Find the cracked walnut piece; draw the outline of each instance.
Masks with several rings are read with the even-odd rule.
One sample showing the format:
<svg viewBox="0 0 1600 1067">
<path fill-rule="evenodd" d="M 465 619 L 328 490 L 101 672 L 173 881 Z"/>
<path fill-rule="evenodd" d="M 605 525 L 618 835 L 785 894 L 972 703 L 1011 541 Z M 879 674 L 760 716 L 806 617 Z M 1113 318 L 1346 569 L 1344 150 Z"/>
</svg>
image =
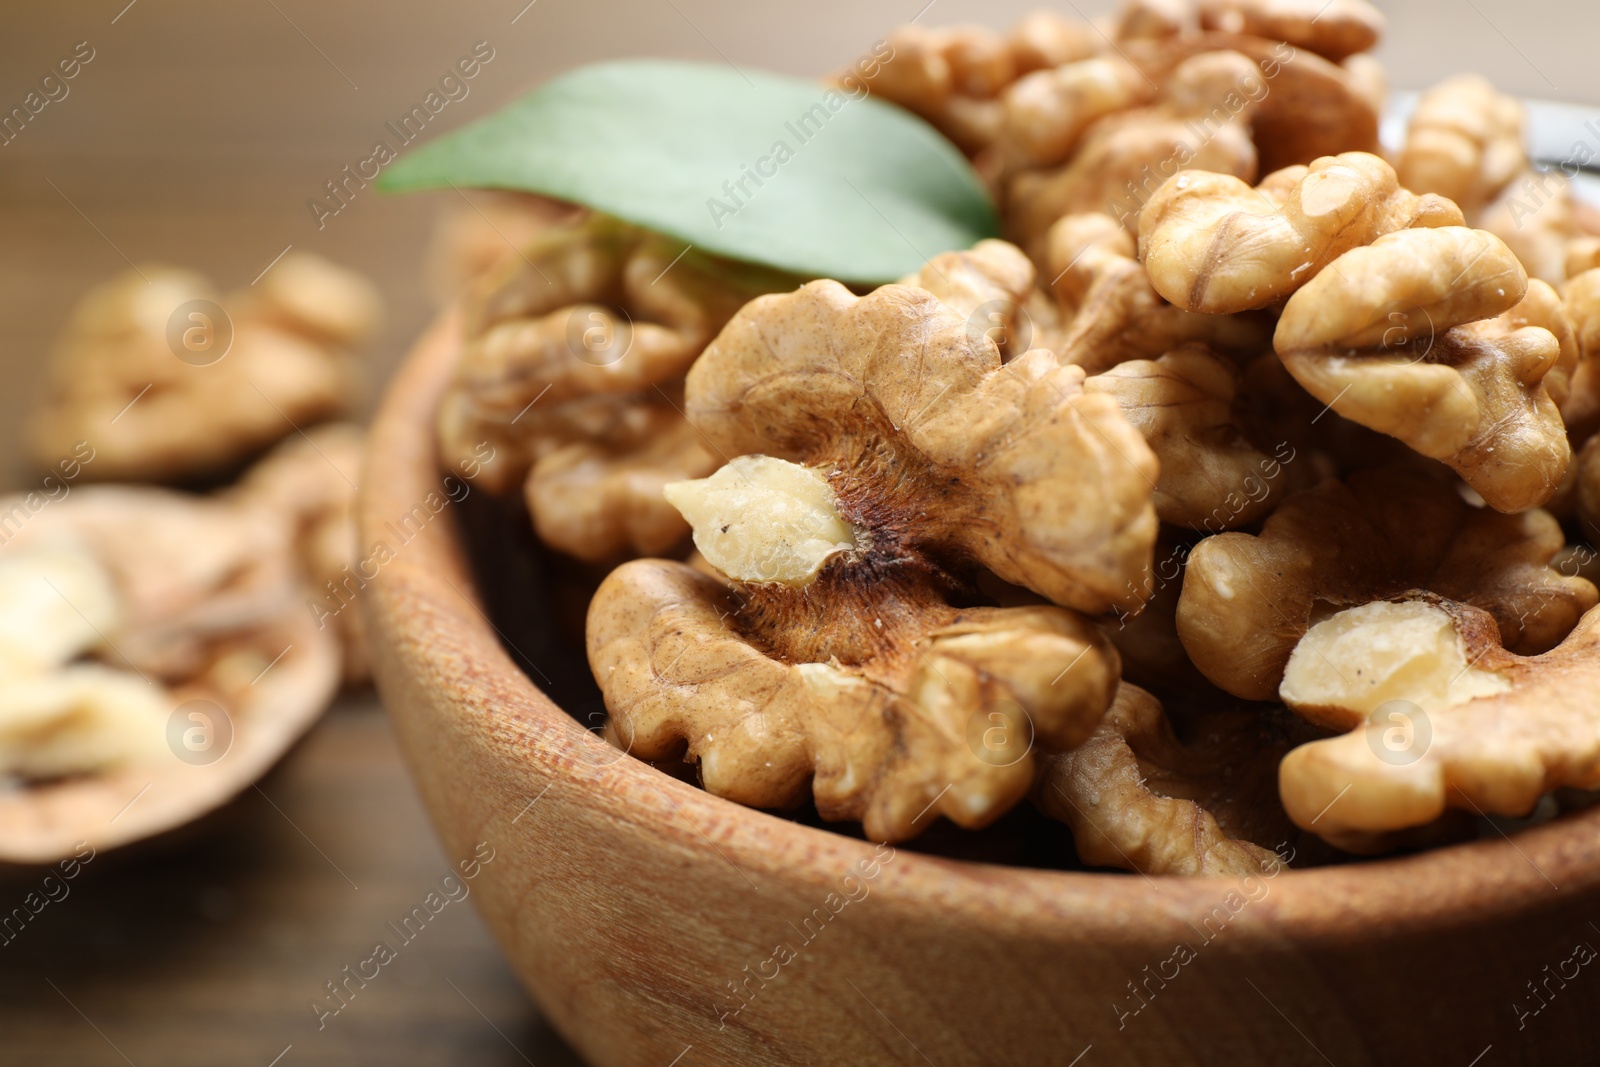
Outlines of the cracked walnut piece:
<svg viewBox="0 0 1600 1067">
<path fill-rule="evenodd" d="M 1336 615 L 1322 625 L 1339 629 L 1316 655 L 1296 653 L 1284 680 L 1284 695 L 1316 704 L 1321 717 L 1348 725 L 1350 733 L 1304 745 L 1287 754 L 1280 767 L 1280 795 L 1293 821 L 1343 849 L 1364 852 L 1388 848 L 1395 832 L 1430 824 L 1454 807 L 1481 814 L 1524 816 L 1553 788 L 1600 788 L 1600 733 L 1593 705 L 1600 662 L 1600 609 L 1591 608 L 1561 645 L 1534 657 L 1515 656 L 1500 647 L 1496 624 L 1480 610 L 1447 601 L 1410 601 L 1399 604 L 1369 605 Z M 1371 675 L 1355 682 L 1358 667 Z"/>
<path fill-rule="evenodd" d="M 355 510 L 365 439 L 361 427 L 339 422 L 318 427 L 281 444 L 247 471 L 229 495 L 239 507 L 264 509 L 266 522 L 288 522 L 301 571 L 313 591 L 312 610 L 322 630 L 331 616 L 342 645 L 344 681 L 348 684 L 362 683 L 370 678 L 370 658 L 361 611 L 346 608 L 343 597 L 353 595 L 351 570 L 357 567 L 359 554 Z"/>
<path fill-rule="evenodd" d="M 1003 365 L 994 343 L 925 291 L 888 285 L 858 299 L 834 281 L 810 283 L 793 294 L 758 298 L 738 314 L 690 371 L 685 395 L 689 419 L 724 455 L 766 454 L 827 469 L 847 511 L 860 507 L 881 514 L 872 524 L 912 542 L 939 545 L 943 554 L 983 565 L 1002 578 L 1078 610 L 1099 613 L 1125 601 L 1124 580 L 1147 564 L 1157 525 L 1150 501 L 1156 460 L 1110 398 L 1084 393 L 1082 369 L 1060 365 L 1048 351 L 1035 349 Z"/>
<path fill-rule="evenodd" d="M 1399 186 L 1394 170 L 1383 160 L 1366 152 L 1349 152 L 1272 173 L 1256 189 L 1230 175 L 1193 170 L 1176 174 L 1161 185 L 1143 208 L 1138 223 L 1139 253 L 1155 289 L 1171 303 L 1191 311 L 1218 314 L 1270 307 L 1289 296 L 1346 251 L 1370 243 L 1383 234 L 1411 227 L 1461 226 L 1463 214 L 1442 196 L 1416 195 Z"/>
<path fill-rule="evenodd" d="M 103 634 L 117 630 L 122 614 L 115 585 L 104 567 L 80 543 L 66 542 L 15 549 L 0 555 L 0 775 L 28 780 L 43 780 L 96 771 L 121 764 L 155 762 L 164 752 L 166 718 L 172 706 L 169 695 L 130 670 L 74 661 L 93 651 L 108 651 Z"/>
<path fill-rule="evenodd" d="M 807 611 L 802 596 L 784 596 L 759 585 L 736 584 L 732 589 L 682 563 L 640 559 L 623 565 L 603 582 L 591 605 L 588 628 L 589 660 L 612 716 L 611 738 L 638 758 L 655 759 L 683 753 L 699 765 L 702 784 L 711 793 L 756 807 L 790 808 L 811 793 L 826 820 L 861 819 L 866 836 L 879 841 L 903 841 L 926 827 L 925 816 L 939 813 L 970 829 L 987 825 L 1024 796 L 1033 778 L 1032 744 L 1061 749 L 1082 741 L 1110 700 L 1117 673 L 1116 653 L 1092 624 L 1059 607 L 954 609 L 912 583 L 891 595 L 879 589 L 854 598 L 844 580 L 848 565 L 818 576 L 832 610 Z M 827 629 L 855 611 L 883 624 L 860 660 L 846 647 L 813 651 L 768 647 L 767 639 L 788 636 L 786 626 Z"/>
<path fill-rule="evenodd" d="M 1205 539 L 1190 554 L 1177 614 L 1178 633 L 1195 665 L 1218 686 L 1244 699 L 1267 700 L 1276 696 L 1286 663 L 1320 613 L 1424 591 L 1487 611 L 1498 624 L 1503 645 L 1524 654 L 1540 653 L 1556 645 L 1597 601 L 1596 588 L 1586 580 L 1557 572 L 1551 563 L 1566 541 L 1558 522 L 1541 509 L 1510 515 L 1467 505 L 1450 486 L 1413 472 L 1392 469 L 1354 474 L 1345 483 L 1329 482 L 1289 497 L 1267 520 L 1260 534 L 1228 533 Z"/>
<path fill-rule="evenodd" d="M 707 343 L 748 298 L 794 285 L 792 277 L 684 250 L 682 243 L 591 212 L 548 229 L 481 285 L 469 303 L 465 352 L 438 415 L 441 451 L 448 466 L 481 471 L 481 485 L 494 494 L 522 488 L 540 538 L 552 547 L 591 563 L 629 553 L 662 553 L 686 537 L 687 526 L 661 496 L 660 487 L 670 481 L 709 474 L 718 464 L 679 414 L 682 376 Z"/>
<path fill-rule="evenodd" d="M 913 835 L 922 812 L 936 810 L 964 826 L 983 826 L 1021 799 L 1032 779 L 1032 743 L 1056 751 L 1083 741 L 1110 702 L 1117 675 L 1116 650 L 1090 622 L 1058 606 L 971 607 L 979 567 L 1081 610 L 1098 612 L 1135 598 L 1129 581 L 1146 567 L 1157 524 L 1149 502 L 1155 459 L 1110 399 L 1083 392 L 1083 373 L 1036 349 L 1003 365 L 993 342 L 924 290 L 888 285 L 862 299 L 825 280 L 788 295 L 759 298 L 737 315 L 691 371 L 686 394 L 690 420 L 732 461 L 712 478 L 667 487 L 668 495 L 694 525 L 696 543 L 717 579 L 675 562 L 641 561 L 620 568 L 600 587 L 588 617 L 590 661 L 612 714 L 614 736 L 647 759 L 687 749 L 709 791 L 762 807 L 801 801 L 809 783 L 825 818 L 862 820 L 868 836 L 894 841 Z"/>
<path fill-rule="evenodd" d="M 314 625 L 305 607 L 306 590 L 293 557 L 289 522 L 244 506 L 229 496 L 203 498 L 146 487 L 91 485 L 30 516 L 0 550 L 0 561 L 71 548 L 87 555 L 114 593 L 111 601 L 57 581 L 60 590 L 43 596 L 69 598 L 71 615 L 92 621 L 92 640 L 74 645 L 58 663 L 87 653 L 103 658 L 107 668 L 129 668 L 143 690 L 153 685 L 172 694 L 164 714 L 191 696 L 211 699 L 235 715 L 279 714 L 275 701 L 293 699 L 281 714 L 304 725 L 330 699 L 337 684 L 337 642 Z M 13 498 L 0 502 L 0 514 L 14 514 Z M 271 667 L 271 684 L 255 685 Z M 58 706 L 70 717 L 71 704 Z M 262 726 L 269 736 L 277 727 Z"/>
<path fill-rule="evenodd" d="M 1271 850 L 1242 837 L 1241 831 L 1281 832 L 1281 827 L 1264 828 L 1261 812 L 1275 808 L 1276 764 L 1293 742 L 1254 711 L 1213 713 L 1203 716 L 1191 744 L 1181 743 L 1158 699 L 1134 685 L 1123 682 L 1109 711 L 1088 741 L 1070 752 L 1046 757 L 1032 796 L 1043 812 L 1069 825 L 1080 860 L 1092 865 L 1127 869 L 1147 875 L 1236 876 L 1276 873 L 1283 861 Z"/>
<path fill-rule="evenodd" d="M 1561 360 L 1560 343 L 1546 328 L 1518 325 L 1516 307 L 1528 292 L 1527 275 L 1505 244 L 1488 232 L 1450 226 L 1397 231 L 1342 255 L 1289 298 L 1275 331 L 1274 347 L 1292 375 L 1309 392 L 1345 418 L 1401 440 L 1418 453 L 1448 464 L 1497 511 L 1519 511 L 1548 501 L 1562 482 L 1571 454 L 1562 418 L 1542 379 Z"/>
<path fill-rule="evenodd" d="M 92 479 L 158 481 L 197 477 L 226 470 L 303 426 L 345 413 L 355 400 L 355 382 L 349 350 L 373 332 L 381 312 L 376 290 L 365 279 L 308 253 L 290 253 L 272 267 L 253 289 L 222 299 L 205 279 L 190 272 L 151 265 L 128 272 L 88 293 L 79 303 L 53 355 L 49 395 L 34 423 L 31 453 L 41 465 L 52 465 L 83 439 L 93 442 L 98 455 L 84 473 Z M 220 322 L 216 308 L 226 305 Z"/>
</svg>

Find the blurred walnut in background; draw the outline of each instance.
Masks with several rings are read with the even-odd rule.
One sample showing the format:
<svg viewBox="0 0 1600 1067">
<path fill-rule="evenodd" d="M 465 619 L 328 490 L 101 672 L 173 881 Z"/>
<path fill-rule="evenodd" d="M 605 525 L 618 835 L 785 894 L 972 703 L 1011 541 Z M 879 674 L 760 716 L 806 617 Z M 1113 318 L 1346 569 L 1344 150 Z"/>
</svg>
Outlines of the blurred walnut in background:
<svg viewBox="0 0 1600 1067">
<path fill-rule="evenodd" d="M 31 452 L 39 465 L 50 466 L 84 440 L 93 444 L 97 456 L 84 475 L 99 480 L 176 481 L 222 474 L 299 428 L 347 413 L 357 399 L 359 385 L 351 352 L 376 329 L 382 311 L 378 293 L 367 279 L 308 253 L 291 253 L 247 289 L 222 299 L 205 277 L 164 265 L 136 268 L 93 290 L 80 301 L 51 358 L 49 391 L 32 427 Z"/>
<path fill-rule="evenodd" d="M 1578 153 L 1557 168 L 1536 168 L 1523 143 L 1525 116 L 1522 104 L 1477 75 L 1460 75 L 1445 79 L 1422 94 L 1412 116 L 1397 165 L 1402 183 L 1419 193 L 1438 193 L 1459 203 L 1470 224 L 1494 233 L 1516 254 L 1529 276 L 1556 285 L 1597 265 L 1600 238 L 1594 210 L 1583 205 L 1573 193 L 1570 179 L 1587 159 Z"/>
</svg>

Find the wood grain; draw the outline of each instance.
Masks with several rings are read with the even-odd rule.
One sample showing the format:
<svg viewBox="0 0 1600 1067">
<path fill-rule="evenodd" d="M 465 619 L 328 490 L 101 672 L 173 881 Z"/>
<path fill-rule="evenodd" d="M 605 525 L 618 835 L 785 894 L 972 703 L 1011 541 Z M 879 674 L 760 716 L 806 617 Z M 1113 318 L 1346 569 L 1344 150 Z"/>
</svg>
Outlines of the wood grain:
<svg viewBox="0 0 1600 1067">
<path fill-rule="evenodd" d="M 113 1064 L 264 1067 L 291 1044 L 279 1067 L 301 1064 L 479 1064 L 575 1067 L 579 1062 L 532 1010 L 472 909 L 473 895 L 447 905 L 406 945 L 389 929 L 437 888 L 452 864 L 436 845 L 400 763 L 388 723 L 373 696 L 347 696 L 284 765 L 222 814 L 171 839 L 98 855 L 0 949 L 0 1064 L 75 1067 Z M 370 956 L 380 938 L 396 944 L 399 956 L 320 1029 L 311 1002 L 327 996 L 325 984 Z M 44 871 L 12 868 L 0 876 L 0 907 L 7 914 L 43 885 Z"/>
</svg>

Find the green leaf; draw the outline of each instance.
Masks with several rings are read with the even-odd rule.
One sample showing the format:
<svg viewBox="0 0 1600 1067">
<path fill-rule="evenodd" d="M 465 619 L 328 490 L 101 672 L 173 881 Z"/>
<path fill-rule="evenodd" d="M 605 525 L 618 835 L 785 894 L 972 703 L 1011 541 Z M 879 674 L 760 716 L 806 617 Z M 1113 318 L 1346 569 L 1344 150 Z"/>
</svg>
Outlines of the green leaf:
<svg viewBox="0 0 1600 1067">
<path fill-rule="evenodd" d="M 925 122 L 896 106 L 793 78 L 717 65 L 661 60 L 626 60 L 583 67 L 556 78 L 498 112 L 406 155 L 389 166 L 378 187 L 394 192 L 453 186 L 531 191 L 575 202 L 688 242 L 705 251 L 813 276 L 865 283 L 885 283 L 917 269 L 930 257 L 998 234 L 995 210 L 975 173 L 957 150 Z"/>
</svg>

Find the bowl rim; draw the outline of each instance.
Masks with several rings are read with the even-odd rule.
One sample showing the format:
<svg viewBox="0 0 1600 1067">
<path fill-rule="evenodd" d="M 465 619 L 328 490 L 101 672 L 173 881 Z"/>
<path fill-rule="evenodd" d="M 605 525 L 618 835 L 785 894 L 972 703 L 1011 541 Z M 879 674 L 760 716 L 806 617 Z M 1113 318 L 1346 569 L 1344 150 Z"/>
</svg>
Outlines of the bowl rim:
<svg viewBox="0 0 1600 1067">
<path fill-rule="evenodd" d="M 842 872 L 879 854 L 874 843 L 802 824 L 723 799 L 616 751 L 552 701 L 507 654 L 477 595 L 452 521 L 440 524 L 392 560 L 362 602 L 376 654 L 402 677 L 378 681 L 392 717 L 400 703 L 382 691 L 398 684 L 423 686 L 453 715 L 476 718 L 485 758 L 504 762 L 508 740 L 534 763 L 521 771 L 531 780 L 564 778 L 602 792 L 588 799 L 646 824 L 668 842 L 729 863 L 744 875 L 830 886 Z M 1258 912 L 1270 916 L 1245 937 L 1332 942 L 1484 922 L 1600 896 L 1600 806 L 1517 832 L 1400 856 L 1327 867 L 1282 870 Z M 873 893 L 1036 936 L 1139 940 L 1131 920 L 1145 910 L 1178 917 L 1206 913 L 1249 878 L 1160 876 L 1117 871 L 1068 871 L 1018 867 L 896 851 L 891 878 L 880 879 Z M 384 395 L 370 434 L 359 499 L 360 543 L 369 545 L 390 516 L 404 512 L 442 477 L 433 422 L 458 357 L 459 311 L 450 307 L 420 336 Z M 1005 898 L 1004 909 L 992 908 L 997 892 Z"/>
</svg>

